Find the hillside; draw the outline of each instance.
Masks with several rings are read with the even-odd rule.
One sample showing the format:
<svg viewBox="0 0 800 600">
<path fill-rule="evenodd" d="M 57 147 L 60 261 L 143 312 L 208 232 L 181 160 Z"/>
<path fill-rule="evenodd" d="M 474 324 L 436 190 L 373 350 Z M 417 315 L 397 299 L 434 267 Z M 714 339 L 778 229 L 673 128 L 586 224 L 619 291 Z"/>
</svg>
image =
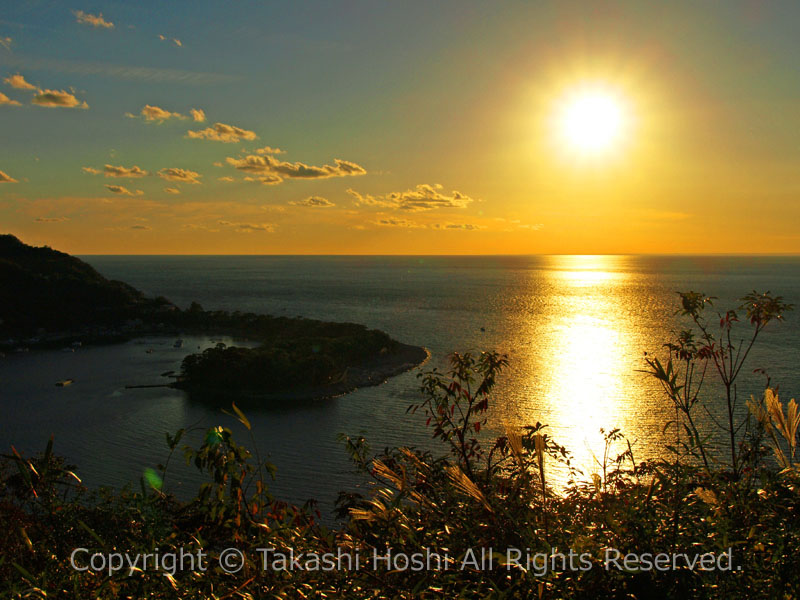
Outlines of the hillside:
<svg viewBox="0 0 800 600">
<path fill-rule="evenodd" d="M 258 341 L 258 348 L 220 346 L 185 357 L 181 375 L 175 384 L 196 396 L 227 404 L 231 395 L 262 402 L 277 393 L 298 398 L 316 398 L 340 394 L 362 386 L 375 385 L 426 360 L 428 354 L 424 348 L 400 343 L 385 333 L 359 324 L 320 321 L 311 319 L 276 317 L 261 314 L 204 310 L 196 301 L 183 311 L 163 297 L 149 298 L 125 282 L 109 280 L 80 259 L 47 247 L 30 247 L 11 235 L 0 235 L 0 348 L 16 348 L 22 340 L 27 346 L 56 347 L 71 342 L 106 343 L 152 334 L 222 334 Z"/>
<path fill-rule="evenodd" d="M 104 325 L 111 326 L 132 318 L 138 318 L 157 309 L 163 302 L 145 298 L 143 294 L 128 284 L 106 279 L 92 267 L 79 259 L 48 247 L 33 247 L 25 244 L 13 235 L 6 234 L 0 237 L 0 338 L 28 336 L 36 334 L 59 333 Z"/>
</svg>

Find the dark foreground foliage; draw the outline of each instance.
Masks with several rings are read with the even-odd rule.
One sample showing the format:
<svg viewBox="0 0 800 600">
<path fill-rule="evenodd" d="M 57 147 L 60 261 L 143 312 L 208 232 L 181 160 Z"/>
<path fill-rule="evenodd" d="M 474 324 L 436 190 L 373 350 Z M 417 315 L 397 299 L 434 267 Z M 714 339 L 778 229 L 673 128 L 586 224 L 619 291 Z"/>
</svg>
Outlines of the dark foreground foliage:
<svg viewBox="0 0 800 600">
<path fill-rule="evenodd" d="M 433 454 L 402 446 L 373 455 L 363 438 L 343 438 L 355 464 L 373 484 L 367 495 L 342 494 L 339 505 L 343 521 L 334 529 L 320 524 L 312 506 L 294 507 L 273 499 L 266 488 L 272 470 L 235 441 L 227 427 L 210 428 L 197 449 L 183 444 L 184 432 L 166 438 L 170 456 L 179 451 L 209 479 L 192 502 L 178 502 L 168 494 L 168 463 L 144 474 L 141 490 L 87 492 L 80 487 L 70 468 L 54 455 L 50 444 L 42 455 L 27 460 L 13 452 L 3 462 L 0 518 L 7 534 L 0 539 L 0 576 L 5 594 L 13 597 L 146 598 L 796 598 L 800 592 L 800 466 L 797 457 L 799 410 L 794 400 L 784 406 L 771 388 L 751 402 L 746 436 L 739 439 L 734 462 L 718 462 L 703 452 L 704 438 L 693 433 L 687 418 L 711 395 L 690 397 L 689 405 L 666 430 L 664 458 L 640 463 L 619 430 L 605 432 L 606 452 L 597 473 L 586 479 L 571 466 L 569 451 L 556 443 L 541 424 L 509 431 L 493 441 L 482 435 L 495 381 L 507 362 L 504 356 L 488 352 L 478 356 L 453 354 L 448 370 L 423 373 L 421 403 L 410 409 L 425 419 L 446 452 Z M 76 571 L 69 562 L 74 548 L 85 548 L 77 564 L 84 567 L 92 554 L 205 552 L 205 570 L 172 568 L 175 562 L 162 563 L 159 571 L 137 567 L 108 572 Z M 668 346 L 669 356 L 651 364 L 652 375 L 664 383 L 658 364 L 668 376 L 667 397 L 683 403 L 685 349 Z M 312 556 L 327 553 L 360 555 L 360 569 L 341 557 L 329 571 Z M 296 563 L 264 562 L 260 547 L 295 553 Z M 571 473 L 573 481 L 564 489 L 553 489 L 550 476 L 557 465 Z M 242 568 L 233 574 L 225 548 L 236 547 L 245 558 Z M 699 346 L 690 360 L 715 360 Z M 235 407 L 232 415 L 249 430 L 246 417 Z M 640 560 L 623 560 L 628 553 L 640 555 Z"/>
</svg>

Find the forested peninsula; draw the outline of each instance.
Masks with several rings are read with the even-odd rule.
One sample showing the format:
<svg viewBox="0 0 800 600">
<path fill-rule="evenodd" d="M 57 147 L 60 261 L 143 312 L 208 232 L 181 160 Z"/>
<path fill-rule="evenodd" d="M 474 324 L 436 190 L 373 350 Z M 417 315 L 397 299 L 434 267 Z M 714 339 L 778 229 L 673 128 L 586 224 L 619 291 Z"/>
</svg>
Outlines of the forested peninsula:
<svg viewBox="0 0 800 600">
<path fill-rule="evenodd" d="M 179 375 L 173 385 L 205 398 L 224 397 L 228 403 L 231 396 L 253 401 L 280 397 L 317 398 L 341 394 L 359 387 L 379 384 L 389 377 L 410 369 L 427 360 L 427 351 L 423 348 L 398 342 L 385 333 L 357 324 L 282 317 L 250 313 L 205 310 L 196 302 L 183 310 L 164 297 L 150 297 L 126 283 L 107 279 L 84 261 L 48 247 L 33 247 L 25 244 L 11 234 L 0 235 L 0 348 L 4 352 L 31 348 L 56 348 L 74 344 L 119 342 L 146 335 L 175 335 L 208 334 L 225 335 L 257 343 L 256 347 L 226 346 L 222 344 L 185 358 Z"/>
</svg>

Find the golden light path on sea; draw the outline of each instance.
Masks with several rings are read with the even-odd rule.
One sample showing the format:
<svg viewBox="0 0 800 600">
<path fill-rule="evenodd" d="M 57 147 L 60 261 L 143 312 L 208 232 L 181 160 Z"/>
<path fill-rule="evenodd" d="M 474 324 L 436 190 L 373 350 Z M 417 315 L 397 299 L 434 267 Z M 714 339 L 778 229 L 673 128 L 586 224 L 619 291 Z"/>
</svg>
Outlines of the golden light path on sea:
<svg viewBox="0 0 800 600">
<path fill-rule="evenodd" d="M 649 380 L 636 370 L 644 366 L 641 359 L 643 349 L 651 349 L 653 342 L 642 326 L 642 293 L 623 256 L 550 256 L 543 267 L 531 275 L 524 298 L 532 298 L 532 304 L 519 304 L 505 334 L 506 340 L 517 340 L 516 344 L 504 343 L 517 349 L 512 353 L 507 380 L 511 383 L 498 395 L 507 400 L 498 404 L 495 414 L 499 434 L 507 427 L 517 428 L 542 422 L 552 439 L 571 453 L 573 466 L 582 471 L 584 480 L 603 470 L 604 440 L 600 430 L 619 428 L 633 441 L 651 437 L 655 415 L 651 415 L 645 397 Z M 567 471 L 553 464 L 551 474 L 556 485 L 567 482 Z M 626 447 L 617 443 L 611 452 L 614 457 Z"/>
<path fill-rule="evenodd" d="M 600 470 L 604 452 L 604 442 L 598 429 L 624 425 L 626 411 L 624 382 L 630 365 L 623 359 L 635 350 L 631 346 L 630 326 L 619 313 L 619 301 L 612 292 L 628 275 L 612 270 L 614 256 L 571 256 L 562 258 L 561 269 L 551 271 L 555 287 L 564 290 L 565 299 L 552 331 L 553 338 L 548 345 L 553 350 L 550 355 L 551 372 L 547 382 L 545 396 L 550 403 L 552 422 L 567 425 L 558 432 L 558 442 L 574 452 L 577 467 L 587 474 Z M 595 293 L 599 286 L 605 291 L 601 294 Z"/>
</svg>

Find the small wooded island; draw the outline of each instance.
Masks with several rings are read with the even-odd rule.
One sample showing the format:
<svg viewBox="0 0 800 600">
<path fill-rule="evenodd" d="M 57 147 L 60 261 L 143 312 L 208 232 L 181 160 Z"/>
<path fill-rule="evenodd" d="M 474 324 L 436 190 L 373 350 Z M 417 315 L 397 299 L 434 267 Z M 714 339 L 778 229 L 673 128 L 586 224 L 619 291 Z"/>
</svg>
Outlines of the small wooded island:
<svg viewBox="0 0 800 600">
<path fill-rule="evenodd" d="M 184 310 L 162 297 L 150 298 L 126 283 L 108 280 L 84 261 L 48 247 L 31 247 L 13 236 L 0 234 L 0 349 L 9 350 L 20 347 L 59 347 L 72 343 L 106 343 L 155 334 L 222 334 L 256 341 L 259 345 L 254 348 L 219 345 L 184 358 L 181 375 L 173 385 L 205 398 L 220 398 L 227 406 L 232 396 L 240 400 L 261 400 L 273 398 L 319 398 L 341 394 L 359 387 L 378 384 L 425 361 L 428 353 L 424 348 L 400 343 L 383 332 L 352 323 L 326 322 L 312 319 L 279 317 L 250 313 L 205 310 L 196 302 Z"/>
</svg>

